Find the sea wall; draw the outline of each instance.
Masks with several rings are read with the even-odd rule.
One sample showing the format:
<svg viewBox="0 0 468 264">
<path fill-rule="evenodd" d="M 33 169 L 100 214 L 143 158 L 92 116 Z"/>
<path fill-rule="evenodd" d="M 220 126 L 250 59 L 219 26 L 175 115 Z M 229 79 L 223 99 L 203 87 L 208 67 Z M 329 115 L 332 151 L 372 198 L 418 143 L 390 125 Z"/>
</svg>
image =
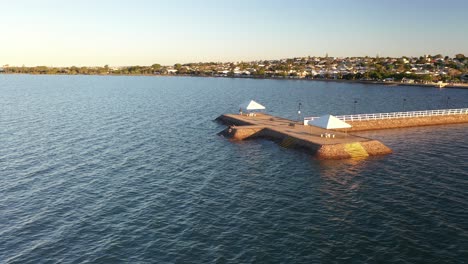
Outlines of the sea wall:
<svg viewBox="0 0 468 264">
<path fill-rule="evenodd" d="M 343 159 L 356 158 L 379 155 L 384 155 L 392 153 L 392 150 L 377 140 L 371 140 L 360 142 L 347 143 L 329 144 L 323 145 L 304 140 L 286 135 L 273 129 L 266 128 L 259 126 L 248 126 L 232 127 L 232 126 L 225 129 L 221 134 L 235 140 L 243 140 L 257 137 L 270 139 L 276 142 L 281 146 L 285 148 L 290 148 L 303 150 L 313 155 L 319 159 Z"/>
<path fill-rule="evenodd" d="M 228 126 L 225 130 L 221 131 L 219 134 L 232 139 L 237 140 L 243 140 L 249 138 L 260 136 L 260 132 L 266 127 L 253 125 L 247 121 L 239 120 L 241 119 L 236 119 L 226 115 L 221 115 L 215 120 L 222 123 Z"/>
<path fill-rule="evenodd" d="M 468 114 L 463 114 L 459 115 L 455 115 L 437 116 L 426 117 L 404 118 L 387 119 L 377 120 L 355 121 L 345 121 L 352 126 L 352 128 L 346 129 L 335 129 L 338 131 L 346 131 L 350 132 L 372 130 L 386 129 L 401 128 L 422 126 L 441 125 L 447 124 L 468 123 Z"/>
<path fill-rule="evenodd" d="M 218 117 L 214 120 L 223 123 L 224 125 L 231 126 L 231 125 L 240 126 L 253 125 L 253 123 L 250 123 L 247 121 L 242 120 L 233 118 L 227 115 L 222 115 Z"/>
<path fill-rule="evenodd" d="M 363 157 L 380 155 L 384 155 L 392 153 L 392 150 L 380 142 L 376 140 L 370 140 L 368 141 L 358 142 L 338 144 L 326 145 L 322 145 L 316 153 L 316 157 L 320 159 L 340 159 L 359 158 Z"/>
<path fill-rule="evenodd" d="M 391 154 L 392 150 L 377 140 L 371 140 L 359 142 L 330 144 L 317 144 L 310 141 L 299 139 L 301 138 L 290 137 L 282 133 L 272 129 L 266 128 L 259 133 L 258 136 L 271 139 L 278 142 L 279 145 L 286 148 L 291 148 L 304 150 L 319 159 L 344 159 Z"/>
<path fill-rule="evenodd" d="M 244 140 L 250 138 L 258 137 L 262 135 L 262 131 L 266 128 L 259 126 L 229 126 L 229 127 L 222 131 L 220 134 L 226 137 L 230 138 L 234 140 Z"/>
</svg>

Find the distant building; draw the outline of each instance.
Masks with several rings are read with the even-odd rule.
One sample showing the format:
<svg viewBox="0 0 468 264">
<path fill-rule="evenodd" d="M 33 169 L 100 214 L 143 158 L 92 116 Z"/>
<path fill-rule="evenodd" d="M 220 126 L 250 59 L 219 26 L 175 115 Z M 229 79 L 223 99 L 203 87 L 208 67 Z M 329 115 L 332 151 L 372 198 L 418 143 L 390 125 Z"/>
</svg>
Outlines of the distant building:
<svg viewBox="0 0 468 264">
<path fill-rule="evenodd" d="M 405 79 L 404 77 L 401 81 L 402 83 L 406 83 L 410 84 L 415 82 L 415 80 L 414 79 L 410 79 L 405 77 Z"/>
<path fill-rule="evenodd" d="M 234 75 L 237 76 L 238 76 L 242 75 L 243 71 L 242 72 L 239 68 L 235 68 L 233 71 Z"/>
</svg>

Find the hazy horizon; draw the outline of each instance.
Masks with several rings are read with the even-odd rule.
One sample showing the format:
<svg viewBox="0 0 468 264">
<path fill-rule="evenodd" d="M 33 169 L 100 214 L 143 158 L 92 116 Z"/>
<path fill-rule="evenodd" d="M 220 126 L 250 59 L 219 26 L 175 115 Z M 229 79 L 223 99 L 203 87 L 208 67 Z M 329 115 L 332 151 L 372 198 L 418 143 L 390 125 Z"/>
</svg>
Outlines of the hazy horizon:
<svg viewBox="0 0 468 264">
<path fill-rule="evenodd" d="M 101 1 L 97 3 L 88 0 L 70 3 L 53 0 L 37 2 L 30 0 L 11 2 L 4 2 L 0 11 L 3 25 L 0 37 L 0 66 L 6 64 L 18 66 L 102 66 L 149 65 L 153 64 L 172 65 L 176 63 L 252 61 L 311 56 L 351 57 L 370 56 L 392 57 L 432 55 L 439 54 L 452 57 L 458 53 L 468 54 L 468 18 L 465 14 L 468 3 L 460 0 L 448 0 L 441 4 L 435 1 L 384 1 L 376 3 L 370 0 L 325 2 L 295 0 L 287 2 L 271 1 L 266 4 L 259 1 L 243 1 L 230 2 L 206 1 L 202 3 L 186 1 L 171 2 L 147 1 Z"/>
<path fill-rule="evenodd" d="M 295 58 L 312 57 L 326 57 L 326 54 L 322 55 L 302 55 L 288 57 L 278 58 L 273 58 L 245 60 L 229 61 L 216 61 L 210 60 L 200 61 L 196 61 L 176 62 L 168 64 L 164 64 L 157 62 L 151 62 L 147 64 L 126 64 L 114 65 L 110 64 L 88 65 L 84 64 L 80 65 L 76 64 L 62 65 L 49 65 L 45 64 L 29 65 L 24 64 L 20 65 L 16 65 L 7 63 L 0 63 L 0 67 L 7 65 L 10 67 L 43 67 L 41 66 L 50 67 L 62 68 L 71 67 L 102 67 L 106 66 L 113 67 L 145 66 L 150 66 L 156 63 L 166 67 L 173 66 L 178 63 L 184 65 L 184 64 L 195 63 L 238 63 L 245 62 L 262 61 L 279 60 Z M 407 58 L 415 57 L 419 57 L 427 55 L 433 56 L 441 53 L 436 54 L 424 54 L 412 55 L 390 56 L 382 56 L 377 54 L 380 58 L 384 58 L 388 57 L 392 58 L 409 57 Z M 337 58 L 344 58 L 365 57 L 367 56 L 371 58 L 376 57 L 376 55 L 349 56 L 333 56 L 333 54 L 328 54 L 328 57 Z M 456 54 L 461 54 L 457 53 L 452 55 L 444 54 L 440 54 L 444 56 L 449 56 L 450 58 L 454 58 Z M 467 55 L 466 53 L 462 55 Z"/>
</svg>

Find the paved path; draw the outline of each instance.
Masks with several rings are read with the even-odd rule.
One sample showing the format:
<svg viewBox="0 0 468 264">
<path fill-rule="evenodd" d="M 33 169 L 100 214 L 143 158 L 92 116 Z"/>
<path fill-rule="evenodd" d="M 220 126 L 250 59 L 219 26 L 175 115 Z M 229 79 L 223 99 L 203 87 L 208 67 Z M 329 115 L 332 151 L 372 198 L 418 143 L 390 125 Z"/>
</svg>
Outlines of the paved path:
<svg viewBox="0 0 468 264">
<path fill-rule="evenodd" d="M 333 131 L 313 126 L 304 126 L 303 124 L 283 118 L 282 118 L 260 113 L 255 116 L 251 116 L 235 114 L 225 114 L 224 116 L 234 119 L 246 125 L 261 126 L 284 134 L 291 137 L 309 141 L 316 144 L 323 145 L 346 143 L 361 142 L 370 140 L 371 139 L 351 135 L 341 132 Z M 331 138 L 320 137 L 326 133 L 334 134 L 336 138 L 330 137 Z M 291 126 L 292 122 L 295 126 Z"/>
</svg>

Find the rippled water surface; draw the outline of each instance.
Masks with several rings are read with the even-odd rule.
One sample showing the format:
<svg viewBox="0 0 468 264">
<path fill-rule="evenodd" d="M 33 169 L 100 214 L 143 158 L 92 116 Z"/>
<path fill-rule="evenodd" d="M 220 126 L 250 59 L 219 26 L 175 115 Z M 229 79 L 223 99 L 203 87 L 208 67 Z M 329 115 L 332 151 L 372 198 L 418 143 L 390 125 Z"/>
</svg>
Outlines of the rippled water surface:
<svg viewBox="0 0 468 264">
<path fill-rule="evenodd" d="M 468 258 L 468 124 L 366 132 L 361 135 L 379 139 L 394 150 L 394 154 L 362 160 L 320 161 L 305 153 L 283 148 L 266 139 L 233 143 L 215 134 L 225 127 L 213 121 L 221 113 L 238 111 L 238 104 L 252 98 L 266 105 L 269 113 L 295 119 L 298 101 L 307 115 L 362 113 L 464 107 L 468 107 L 468 90 L 381 86 L 324 82 L 201 78 L 0 75 L 0 263 L 352 263 L 465 263 Z"/>
</svg>

